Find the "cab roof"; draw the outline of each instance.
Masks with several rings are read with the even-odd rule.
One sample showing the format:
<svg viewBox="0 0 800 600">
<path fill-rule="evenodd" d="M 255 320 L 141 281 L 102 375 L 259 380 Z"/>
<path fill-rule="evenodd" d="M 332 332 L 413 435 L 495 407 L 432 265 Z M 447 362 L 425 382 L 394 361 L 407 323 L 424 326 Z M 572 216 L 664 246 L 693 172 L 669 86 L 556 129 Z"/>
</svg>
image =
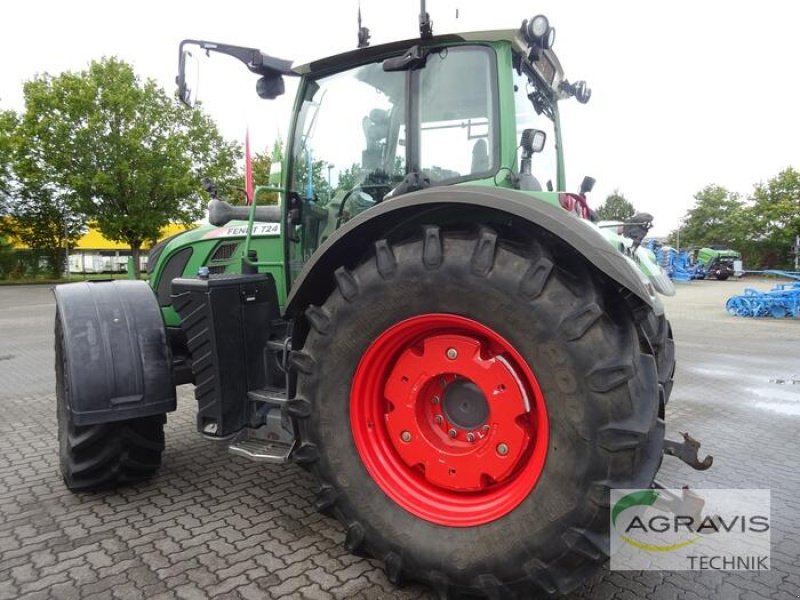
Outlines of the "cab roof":
<svg viewBox="0 0 800 600">
<path fill-rule="evenodd" d="M 321 76 L 331 72 L 340 71 L 349 67 L 376 61 L 402 53 L 414 45 L 427 46 L 437 46 L 465 42 L 488 43 L 507 42 L 511 44 L 514 52 L 522 56 L 528 65 L 547 83 L 557 92 L 564 76 L 560 62 L 552 49 L 541 52 L 538 60 L 532 63 L 528 60 L 528 44 L 523 38 L 519 29 L 503 29 L 439 35 L 424 39 L 415 38 L 362 48 L 323 58 L 291 68 L 299 75 Z"/>
</svg>

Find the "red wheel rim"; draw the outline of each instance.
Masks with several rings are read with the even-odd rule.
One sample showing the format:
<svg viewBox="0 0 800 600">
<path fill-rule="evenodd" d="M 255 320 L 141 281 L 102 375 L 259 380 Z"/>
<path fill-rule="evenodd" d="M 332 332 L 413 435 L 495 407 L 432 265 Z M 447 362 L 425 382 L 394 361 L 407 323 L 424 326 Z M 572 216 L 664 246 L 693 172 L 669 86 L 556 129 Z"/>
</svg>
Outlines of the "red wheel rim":
<svg viewBox="0 0 800 600">
<path fill-rule="evenodd" d="M 383 492 L 408 512 L 436 524 L 459 527 L 478 526 L 495 520 L 514 510 L 533 490 L 544 466 L 548 443 L 548 421 L 545 401 L 535 375 L 514 346 L 490 328 L 468 318 L 447 314 L 424 314 L 399 322 L 382 333 L 367 349 L 353 377 L 350 400 L 350 422 L 355 445 L 368 472 Z"/>
</svg>

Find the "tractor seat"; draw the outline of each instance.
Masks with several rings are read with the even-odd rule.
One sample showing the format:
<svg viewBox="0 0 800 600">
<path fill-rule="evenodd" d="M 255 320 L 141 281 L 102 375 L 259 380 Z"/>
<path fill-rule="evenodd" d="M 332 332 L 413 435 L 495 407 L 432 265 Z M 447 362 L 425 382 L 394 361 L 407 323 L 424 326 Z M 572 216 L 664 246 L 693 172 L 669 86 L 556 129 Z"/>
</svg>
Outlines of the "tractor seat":
<svg viewBox="0 0 800 600">
<path fill-rule="evenodd" d="M 489 164 L 488 145 L 485 139 L 478 139 L 474 145 L 472 151 L 472 164 L 470 173 L 472 174 L 485 172 L 489 170 Z"/>
</svg>

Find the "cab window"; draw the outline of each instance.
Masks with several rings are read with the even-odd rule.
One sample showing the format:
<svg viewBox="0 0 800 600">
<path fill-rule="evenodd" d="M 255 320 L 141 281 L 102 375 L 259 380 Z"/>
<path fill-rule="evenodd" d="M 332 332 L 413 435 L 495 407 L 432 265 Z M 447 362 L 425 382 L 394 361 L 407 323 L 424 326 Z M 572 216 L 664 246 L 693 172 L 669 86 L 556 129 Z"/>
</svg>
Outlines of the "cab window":
<svg viewBox="0 0 800 600">
<path fill-rule="evenodd" d="M 498 167 L 497 136 L 494 84 L 495 54 L 490 48 L 476 46 L 460 46 L 443 49 L 428 56 L 425 68 L 420 70 L 419 101 L 420 128 L 419 161 L 422 172 L 429 177 L 433 184 L 458 180 L 491 176 Z"/>
</svg>

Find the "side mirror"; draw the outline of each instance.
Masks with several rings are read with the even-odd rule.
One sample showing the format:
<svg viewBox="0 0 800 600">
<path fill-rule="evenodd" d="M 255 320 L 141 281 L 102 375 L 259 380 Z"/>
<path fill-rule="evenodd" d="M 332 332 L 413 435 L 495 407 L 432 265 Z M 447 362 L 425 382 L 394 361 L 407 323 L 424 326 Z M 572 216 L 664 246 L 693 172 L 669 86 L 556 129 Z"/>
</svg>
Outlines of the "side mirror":
<svg viewBox="0 0 800 600">
<path fill-rule="evenodd" d="M 197 101 L 197 95 L 199 80 L 199 63 L 196 57 L 188 50 L 181 50 L 179 61 L 179 72 L 177 77 L 178 93 L 179 98 L 182 103 L 189 107 L 193 107 Z"/>
<path fill-rule="evenodd" d="M 587 193 L 591 192 L 597 180 L 589 176 L 585 176 L 581 184 L 579 194 L 584 197 Z"/>
</svg>

